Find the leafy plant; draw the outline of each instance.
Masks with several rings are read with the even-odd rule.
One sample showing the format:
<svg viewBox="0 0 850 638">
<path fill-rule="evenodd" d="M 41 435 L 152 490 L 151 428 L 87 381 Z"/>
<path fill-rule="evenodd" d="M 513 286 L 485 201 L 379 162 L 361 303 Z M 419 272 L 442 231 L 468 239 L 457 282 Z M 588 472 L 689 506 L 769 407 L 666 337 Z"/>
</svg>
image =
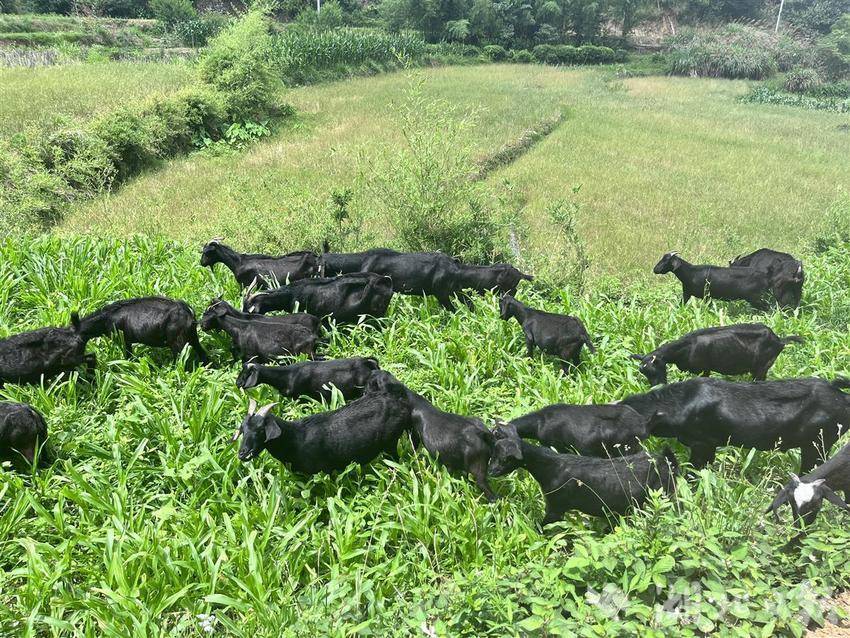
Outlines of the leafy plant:
<svg viewBox="0 0 850 638">
<path fill-rule="evenodd" d="M 823 82 L 821 75 L 815 69 L 805 68 L 797 68 L 790 71 L 786 76 L 784 83 L 785 90 L 794 93 L 807 93 L 820 86 Z"/>
</svg>

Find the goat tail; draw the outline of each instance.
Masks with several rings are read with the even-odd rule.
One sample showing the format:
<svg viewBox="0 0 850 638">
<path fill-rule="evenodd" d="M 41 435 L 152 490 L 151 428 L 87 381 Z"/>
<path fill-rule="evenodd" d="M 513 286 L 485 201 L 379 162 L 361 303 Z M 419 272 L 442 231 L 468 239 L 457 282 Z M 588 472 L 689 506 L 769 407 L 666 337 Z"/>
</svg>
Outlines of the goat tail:
<svg viewBox="0 0 850 638">
<path fill-rule="evenodd" d="M 322 252 L 325 253 L 329 253 L 331 248 L 328 240 L 324 238 L 322 245 Z"/>
<path fill-rule="evenodd" d="M 374 357 L 365 357 L 365 360 L 369 366 L 372 370 L 376 370 L 380 369 L 380 365 L 378 359 Z"/>
<path fill-rule="evenodd" d="M 523 273 L 520 273 L 520 277 L 522 280 L 533 281 L 534 281 L 534 276 L 532 275 L 527 274 Z"/>
<path fill-rule="evenodd" d="M 586 331 L 584 333 L 583 340 L 588 349 L 591 353 L 596 353 L 596 349 L 592 343 L 590 338 Z"/>
<path fill-rule="evenodd" d="M 76 332 L 79 332 L 81 327 L 81 321 L 79 313 L 77 310 L 71 312 L 70 317 L 70 321 L 73 328 Z"/>
<path fill-rule="evenodd" d="M 805 342 L 804 338 L 798 335 L 790 335 L 780 339 L 783 345 L 788 345 L 792 343 L 804 344 Z"/>
</svg>

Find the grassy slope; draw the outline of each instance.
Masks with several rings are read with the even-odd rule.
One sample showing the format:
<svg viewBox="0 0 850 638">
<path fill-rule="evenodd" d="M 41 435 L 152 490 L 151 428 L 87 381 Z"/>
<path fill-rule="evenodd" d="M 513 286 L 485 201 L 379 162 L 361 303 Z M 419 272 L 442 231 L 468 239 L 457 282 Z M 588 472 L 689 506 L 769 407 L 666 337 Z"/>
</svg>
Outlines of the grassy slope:
<svg viewBox="0 0 850 638">
<path fill-rule="evenodd" d="M 482 154 L 491 153 L 518 136 L 523 129 L 567 107 L 570 117 L 555 133 L 513 165 L 489 176 L 495 189 L 507 178 L 528 202 L 525 211 L 534 250 L 543 250 L 551 238 L 544 210 L 551 200 L 571 196 L 571 186 L 583 185 L 575 200 L 583 207 L 579 231 L 587 240 L 596 272 L 624 274 L 643 270 L 664 251 L 673 247 L 696 259 L 721 259 L 762 244 L 797 249 L 823 225 L 824 211 L 837 199 L 848 196 L 845 175 L 850 167 L 842 116 L 796 109 L 738 104 L 744 83 L 672 78 L 631 79 L 623 85 L 605 83 L 602 70 L 565 70 L 548 67 L 506 65 L 470 68 L 446 68 L 427 71 L 427 90 L 468 108 L 482 108 L 481 121 L 474 133 Z M 357 180 L 365 158 L 399 139 L 392 112 L 408 83 L 403 73 L 289 91 L 288 97 L 302 113 L 298 123 L 236 158 L 187 158 L 170 163 L 166 169 L 140 178 L 119 192 L 78 208 L 66 221 L 64 230 L 122 235 L 144 232 L 197 242 L 218 234 L 245 248 L 276 244 L 291 249 L 318 242 L 315 220 L 324 218 L 331 191 L 353 185 L 356 205 L 368 212 L 371 204 L 359 195 Z M 372 229 L 385 238 L 387 229 L 376 219 Z"/>
<path fill-rule="evenodd" d="M 135 102 L 156 92 L 170 92 L 191 81 L 192 67 L 181 62 L 165 63 L 106 62 L 89 64 L 77 64 L 39 68 L 0 68 L 0 85 L 3 91 L 3 98 L 0 102 L 0 138 L 23 131 L 29 125 L 50 127 L 61 117 L 86 120 L 96 113 L 112 110 L 122 105 Z"/>
<path fill-rule="evenodd" d="M 374 635 L 424 635 L 423 624 L 441 636 L 528 636 L 544 624 L 548 636 L 633 636 L 653 627 L 657 636 L 688 636 L 695 624 L 704 632 L 760 636 L 770 621 L 782 636 L 803 628 L 797 615 L 808 602 L 795 584 L 810 578 L 817 589 L 849 586 L 850 539 L 844 514 L 828 506 L 799 552 L 779 552 L 789 532 L 753 514 L 766 508 L 776 484 L 796 467 L 795 453 L 727 451 L 693 483 L 681 482 L 678 504 L 661 499 L 616 522 L 610 534 L 604 522 L 575 514 L 543 536 L 536 527 L 543 513 L 539 487 L 523 472 L 493 482 L 504 500 L 488 505 L 469 481 L 454 477 L 405 442 L 398 465 L 380 459 L 368 467 L 310 479 L 293 474 L 266 454 L 250 464 L 239 464 L 229 438 L 244 414 L 248 399 L 232 385 L 237 371 L 222 335 L 201 335 L 216 365 L 186 373 L 162 352 L 141 347 L 126 361 L 117 340 L 99 339 L 88 346 L 99 358 L 96 373 L 41 387 L 6 385 L 0 398 L 29 402 L 45 414 L 61 461 L 34 475 L 0 470 L 0 635 L 200 636 L 196 613 L 215 613 L 217 636 L 352 636 L 355 626 Z M 813 374 L 829 378 L 850 371 L 846 333 L 850 271 L 843 248 L 824 256 L 806 255 L 809 280 L 800 316 L 755 315 L 741 306 L 693 303 L 680 307 L 674 289 L 644 289 L 634 298 L 611 286 L 581 297 L 565 291 L 546 299 L 523 287 L 523 297 L 550 310 L 577 314 L 588 325 L 599 351 L 567 378 L 546 357 L 525 358 L 519 326 L 499 320 L 493 296 L 477 300 L 474 307 L 447 314 L 432 300 L 396 298 L 380 332 L 364 325 L 332 331 L 320 352 L 330 357 L 369 355 L 442 408 L 492 419 L 510 418 L 552 402 L 604 402 L 647 389 L 627 354 L 696 327 L 757 318 L 783 334 L 798 333 L 807 340 L 780 355 L 771 378 Z M 157 293 L 187 300 L 198 312 L 219 292 L 234 302 L 238 291 L 227 270 L 200 268 L 194 248 L 137 239 L 126 243 L 48 238 L 0 244 L 0 336 L 36 326 L 64 324 L 71 309 L 89 310 L 120 297 Z M 716 592 L 709 600 L 693 594 L 683 618 L 661 609 L 683 583 Z M 616 584 L 629 602 L 618 614 L 584 595 Z M 288 419 L 324 409 L 314 402 L 284 400 L 275 412 Z M 250 392 L 261 404 L 278 398 L 267 386 Z"/>
</svg>

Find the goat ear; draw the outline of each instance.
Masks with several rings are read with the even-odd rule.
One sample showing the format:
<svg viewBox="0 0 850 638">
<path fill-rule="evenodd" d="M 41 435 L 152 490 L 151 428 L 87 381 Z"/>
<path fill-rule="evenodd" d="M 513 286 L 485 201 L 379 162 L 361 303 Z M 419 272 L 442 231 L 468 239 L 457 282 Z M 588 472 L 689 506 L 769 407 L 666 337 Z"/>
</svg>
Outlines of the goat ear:
<svg viewBox="0 0 850 638">
<path fill-rule="evenodd" d="M 636 360 L 641 361 L 644 359 L 644 355 L 639 354 L 635 353 L 631 353 L 630 355 L 629 353 L 629 358 Z"/>
<path fill-rule="evenodd" d="M 824 498 L 833 504 L 849 512 L 850 512 L 850 506 L 843 500 L 830 488 L 827 486 L 823 488 L 823 494 Z"/>
<path fill-rule="evenodd" d="M 249 402 L 248 413 L 249 416 L 254 415 L 256 412 L 257 404 L 256 402 L 252 397 Z"/>
<path fill-rule="evenodd" d="M 278 402 L 273 402 L 275 403 L 268 404 L 259 409 L 256 413 L 257 416 L 262 417 L 266 417 L 272 408 L 276 406 Z"/>
<path fill-rule="evenodd" d="M 792 472 L 793 473 L 790 473 L 791 480 L 793 484 L 795 487 L 799 485 L 800 485 L 801 482 L 799 476 Z"/>
<path fill-rule="evenodd" d="M 810 484 L 814 487 L 816 487 L 822 485 L 825 483 L 826 479 L 817 479 Z"/>
<path fill-rule="evenodd" d="M 270 420 L 272 421 L 267 422 L 265 427 L 266 437 L 266 442 L 280 437 L 282 432 L 280 427 L 275 420 Z"/>
</svg>

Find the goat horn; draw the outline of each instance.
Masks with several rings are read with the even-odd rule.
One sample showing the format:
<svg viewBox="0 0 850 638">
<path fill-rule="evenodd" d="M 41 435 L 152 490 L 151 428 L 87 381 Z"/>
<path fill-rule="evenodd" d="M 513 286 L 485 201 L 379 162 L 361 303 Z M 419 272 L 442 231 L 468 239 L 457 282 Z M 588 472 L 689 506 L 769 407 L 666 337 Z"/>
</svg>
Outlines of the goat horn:
<svg viewBox="0 0 850 638">
<path fill-rule="evenodd" d="M 236 431 L 232 437 L 231 439 L 231 443 L 236 442 L 239 437 L 241 434 L 241 425 Z"/>
<path fill-rule="evenodd" d="M 224 237 L 214 237 L 208 242 L 211 243 L 219 243 L 224 240 Z"/>
<path fill-rule="evenodd" d="M 252 397 L 249 402 L 248 412 L 249 416 L 255 414 L 256 412 L 257 404 L 256 402 Z"/>
<path fill-rule="evenodd" d="M 796 269 L 796 274 L 801 274 L 802 270 L 802 264 L 799 264 L 797 270 Z"/>
<path fill-rule="evenodd" d="M 264 417 L 268 414 L 271 409 L 277 405 L 277 401 L 264 406 L 257 411 L 256 414 L 257 416 Z"/>
<path fill-rule="evenodd" d="M 245 292 L 245 298 L 250 297 L 252 293 L 257 286 L 259 277 L 255 275 L 255 277 L 251 283 L 248 287 Z"/>
</svg>

